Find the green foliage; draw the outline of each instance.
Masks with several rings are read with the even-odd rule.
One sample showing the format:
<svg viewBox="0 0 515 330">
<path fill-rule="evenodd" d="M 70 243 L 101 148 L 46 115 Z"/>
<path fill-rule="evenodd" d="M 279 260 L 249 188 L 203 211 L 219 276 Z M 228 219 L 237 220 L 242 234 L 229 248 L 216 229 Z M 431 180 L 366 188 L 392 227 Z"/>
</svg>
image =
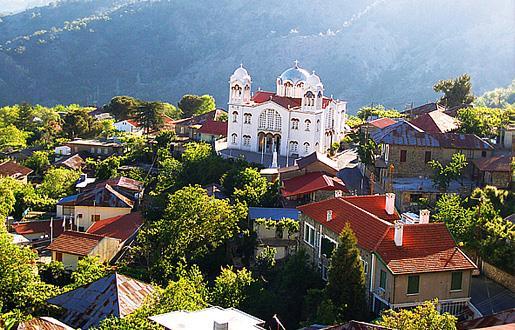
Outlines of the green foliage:
<svg viewBox="0 0 515 330">
<path fill-rule="evenodd" d="M 492 138 L 498 136 L 500 127 L 505 127 L 509 121 L 509 110 L 498 108 L 476 107 L 467 107 L 469 108 L 458 109 L 457 116 L 460 122 L 460 126 L 459 130 L 463 133 L 474 134 L 484 138 Z"/>
<path fill-rule="evenodd" d="M 90 138 L 96 136 L 102 129 L 99 122 L 95 120 L 95 118 L 89 115 L 90 108 L 82 108 L 78 106 L 74 107 L 70 106 L 69 111 L 65 114 L 64 118 L 63 127 L 63 132 L 67 138 L 75 138 L 79 137 L 86 138 Z"/>
<path fill-rule="evenodd" d="M 125 120 L 131 118 L 134 111 L 141 105 L 142 101 L 130 96 L 114 96 L 107 105 L 104 106 L 104 110 L 112 114 L 118 121 Z"/>
<path fill-rule="evenodd" d="M 211 303 L 224 308 L 235 307 L 239 307 L 247 296 L 247 292 L 251 284 L 255 281 L 252 277 L 252 273 L 245 268 L 235 271 L 232 267 L 222 268 L 221 271 L 215 280 L 214 285 L 211 291 Z"/>
<path fill-rule="evenodd" d="M 213 152 L 211 145 L 202 142 L 200 143 L 196 143 L 192 142 L 185 145 L 185 149 L 182 156 L 183 169 L 181 175 L 181 185 L 196 184 L 204 185 L 219 181 L 222 176 L 227 170 L 227 162 Z"/>
<path fill-rule="evenodd" d="M 482 96 L 476 98 L 473 105 L 477 106 L 493 108 L 502 108 L 515 103 L 515 80 L 513 80 L 510 85 L 505 88 L 497 88 L 493 90 L 485 92 Z"/>
<path fill-rule="evenodd" d="M 25 165 L 33 170 L 34 170 L 34 174 L 38 175 L 42 175 L 46 169 L 50 166 L 49 156 L 49 152 L 45 151 L 34 151 L 25 161 Z"/>
<path fill-rule="evenodd" d="M 109 274 L 109 268 L 105 265 L 99 262 L 99 257 L 94 257 L 88 256 L 78 261 L 77 268 L 71 275 L 72 283 L 69 288 L 73 289 L 91 283 Z"/>
<path fill-rule="evenodd" d="M 276 264 L 275 256 L 276 256 L 277 251 L 276 249 L 272 247 L 266 246 L 256 257 L 256 269 L 258 270 L 260 274 L 264 274 L 265 275 L 269 273 L 274 267 Z"/>
<path fill-rule="evenodd" d="M 451 182 L 461 177 L 462 171 L 468 164 L 465 155 L 461 153 L 454 153 L 451 158 L 451 162 L 444 166 L 440 162 L 436 160 L 432 160 L 428 163 L 435 172 L 433 178 L 433 182 L 443 191 L 447 190 Z"/>
<path fill-rule="evenodd" d="M 283 218 L 279 220 L 276 220 L 261 218 L 257 219 L 254 220 L 256 224 L 265 226 L 266 229 L 270 229 L 275 228 L 278 230 L 282 230 L 286 229 L 288 233 L 288 236 L 292 235 L 293 233 L 297 233 L 299 230 L 299 222 L 293 219 L 289 218 Z"/>
<path fill-rule="evenodd" d="M 116 177 L 118 176 L 118 169 L 121 164 L 121 157 L 113 155 L 103 160 L 94 161 L 88 158 L 86 164 L 90 167 L 95 170 L 95 177 L 99 180 L 104 180 Z"/>
<path fill-rule="evenodd" d="M 80 172 L 69 169 L 61 168 L 51 168 L 45 173 L 42 183 L 38 187 L 37 191 L 41 195 L 51 199 L 59 199 L 68 195 L 73 194 L 76 181 L 80 178 Z"/>
<path fill-rule="evenodd" d="M 39 192 L 35 191 L 34 187 L 30 184 L 26 184 L 10 177 L 3 178 L 0 178 L 0 203 L 0 214 L 7 215 L 13 215 L 16 219 L 20 219 L 23 212 L 28 208 L 35 208 L 41 210 L 45 210 L 49 207 L 54 207 L 55 201 L 45 196 L 41 196 Z"/>
<path fill-rule="evenodd" d="M 25 131 L 20 130 L 13 125 L 9 125 L 0 129 L 0 151 L 4 152 L 21 149 L 25 148 L 27 144 L 28 133 L 24 132 Z"/>
<path fill-rule="evenodd" d="M 439 103 L 449 108 L 463 104 L 471 104 L 474 100 L 474 96 L 471 90 L 471 78 L 468 74 L 464 74 L 454 79 L 442 80 L 438 81 L 433 87 L 433 91 L 445 94 L 440 98 Z"/>
<path fill-rule="evenodd" d="M 133 111 L 133 115 L 135 119 L 139 122 L 144 129 L 147 134 L 148 134 L 152 131 L 158 130 L 164 126 L 164 117 L 165 107 L 163 103 L 159 102 L 143 102 Z"/>
<path fill-rule="evenodd" d="M 237 229 L 238 221 L 246 217 L 246 209 L 237 205 L 231 206 L 227 200 L 219 200 L 208 196 L 206 191 L 199 186 L 187 186 L 170 195 L 162 218 L 150 223 L 140 231 L 138 238 L 143 247 L 143 254 L 148 260 L 152 276 L 157 279 L 166 279 L 172 276 L 173 266 L 178 260 L 183 258 L 188 261 L 201 257 L 220 246 L 233 236 Z"/>
<path fill-rule="evenodd" d="M 352 123 L 357 123 L 359 119 L 364 122 L 368 120 L 370 117 L 387 118 L 401 118 L 404 116 L 400 112 L 395 109 L 387 109 L 382 105 L 376 105 L 374 106 L 365 106 L 360 108 L 357 113 L 357 118 L 350 118 Z"/>
<path fill-rule="evenodd" d="M 349 135 L 356 146 L 357 150 L 358 157 L 361 163 L 365 164 L 367 166 L 373 165 L 378 148 L 378 146 L 373 139 L 368 136 L 365 132 L 357 131 L 359 132 L 349 134 Z"/>
<path fill-rule="evenodd" d="M 178 186 L 178 181 L 182 172 L 182 166 L 181 162 L 171 157 L 167 157 L 159 162 L 159 171 L 156 182 L 156 187 L 152 193 L 156 195 L 174 188 Z"/>
<path fill-rule="evenodd" d="M 413 330 L 426 329 L 455 330 L 457 319 L 452 315 L 448 313 L 440 314 L 436 308 L 437 300 L 433 301 L 427 301 L 420 305 L 412 309 L 387 310 L 383 312 L 381 319 L 378 323 L 379 325 L 393 329 Z"/>
<path fill-rule="evenodd" d="M 338 244 L 331 257 L 326 290 L 327 297 L 331 300 L 335 307 L 336 311 L 336 320 L 340 321 L 349 320 L 363 320 L 367 315 L 367 307 L 365 297 L 365 277 L 356 238 L 349 224 L 346 224 L 339 237 Z"/>
<path fill-rule="evenodd" d="M 238 200 L 245 203 L 249 206 L 258 206 L 262 205 L 265 197 L 268 191 L 269 184 L 266 178 L 262 177 L 259 171 L 253 168 L 249 167 L 240 172 L 236 179 L 236 183 L 233 195 Z"/>
<path fill-rule="evenodd" d="M 366 122 L 364 120 L 357 116 L 349 115 L 347 118 L 346 123 L 350 128 L 354 128 L 358 127 L 364 123 Z"/>
<path fill-rule="evenodd" d="M 188 118 L 195 115 L 199 115 L 213 110 L 216 108 L 215 101 L 213 97 L 209 95 L 204 95 L 200 96 L 187 94 L 182 97 L 178 104 L 178 108 L 181 109 L 184 118 Z"/>
<path fill-rule="evenodd" d="M 62 262 L 54 261 L 47 264 L 41 264 L 38 268 L 38 270 L 41 280 L 46 283 L 62 287 L 71 283 L 71 278 L 70 273 L 66 271 Z"/>
<path fill-rule="evenodd" d="M 439 199 L 436 204 L 437 213 L 433 217 L 435 221 L 441 222 L 445 222 L 449 230 L 458 242 L 471 242 L 473 239 L 475 234 L 474 212 L 464 207 L 464 201 L 458 194 L 444 194 Z"/>
</svg>

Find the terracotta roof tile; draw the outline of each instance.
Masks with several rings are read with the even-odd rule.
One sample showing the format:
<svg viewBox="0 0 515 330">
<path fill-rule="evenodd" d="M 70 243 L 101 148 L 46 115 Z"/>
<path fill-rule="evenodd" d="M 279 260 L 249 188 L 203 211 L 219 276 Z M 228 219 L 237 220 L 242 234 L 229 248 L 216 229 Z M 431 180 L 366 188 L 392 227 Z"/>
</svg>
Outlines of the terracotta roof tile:
<svg viewBox="0 0 515 330">
<path fill-rule="evenodd" d="M 383 128 L 391 125 L 396 123 L 396 121 L 390 118 L 379 118 L 369 122 L 369 124 L 374 126 L 375 127 L 379 128 Z"/>
<path fill-rule="evenodd" d="M 33 170 L 29 168 L 17 163 L 13 161 L 6 161 L 1 164 L 0 165 L 0 176 L 3 177 L 11 177 L 16 178 L 22 176 L 26 176 L 33 172 Z"/>
<path fill-rule="evenodd" d="M 207 120 L 202 126 L 199 130 L 199 133 L 218 135 L 223 136 L 227 136 L 228 124 L 227 122 L 216 121 L 212 120 Z"/>
<path fill-rule="evenodd" d="M 16 222 L 12 224 L 12 227 L 15 232 L 20 235 L 27 235 L 32 234 L 43 233 L 49 236 L 50 234 L 50 220 L 35 220 L 37 221 Z M 59 236 L 63 231 L 63 219 L 55 219 L 52 223 L 54 237 Z"/>
<path fill-rule="evenodd" d="M 412 124 L 429 133 L 444 133 L 456 130 L 459 128 L 457 119 L 441 111 L 432 111 L 432 112 L 421 115 L 410 121 Z"/>
<path fill-rule="evenodd" d="M 83 256 L 87 256 L 98 244 L 104 237 L 103 236 L 86 233 L 71 231 L 65 231 L 54 240 L 47 248 L 48 250 L 61 252 L 76 255 Z"/>
<path fill-rule="evenodd" d="M 336 177 L 332 177 L 327 175 L 322 172 L 313 172 L 282 181 L 282 184 L 281 193 L 283 197 L 287 197 L 296 195 L 305 194 L 321 190 L 327 190 L 331 191 L 336 190 L 341 190 L 344 192 L 349 192 L 342 180 Z"/>
<path fill-rule="evenodd" d="M 342 196 L 341 198 L 369 212 L 382 219 L 393 223 L 393 221 L 400 219 L 399 213 L 395 209 L 394 214 L 390 215 L 386 212 L 386 199 L 385 195 L 361 195 L 359 196 Z"/>
<path fill-rule="evenodd" d="M 141 212 L 136 212 L 110 218 L 94 222 L 92 226 L 86 231 L 88 233 L 107 237 L 119 239 L 123 242 L 125 241 L 135 234 L 143 223 L 143 218 Z"/>
</svg>

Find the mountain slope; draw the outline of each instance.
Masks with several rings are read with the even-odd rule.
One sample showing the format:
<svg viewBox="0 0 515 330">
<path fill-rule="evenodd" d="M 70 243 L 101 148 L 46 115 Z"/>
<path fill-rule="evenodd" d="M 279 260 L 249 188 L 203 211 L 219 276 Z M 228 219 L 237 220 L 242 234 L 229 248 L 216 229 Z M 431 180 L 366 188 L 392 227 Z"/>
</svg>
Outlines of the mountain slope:
<svg viewBox="0 0 515 330">
<path fill-rule="evenodd" d="M 114 95 L 127 94 L 148 99 L 160 99 L 175 103 L 185 93 L 211 93 L 222 107 L 226 101 L 228 77 L 242 61 L 253 77 L 254 87 L 273 88 L 276 76 L 298 59 L 303 67 L 317 71 L 325 85 L 326 93 L 348 100 L 352 109 L 370 102 L 379 102 L 402 108 L 408 102 L 420 103 L 436 97 L 431 88 L 434 82 L 466 72 L 471 73 L 476 93 L 509 83 L 515 77 L 513 37 L 515 33 L 512 1 L 499 0 L 488 2 L 460 0 L 451 2 L 442 0 L 432 1 L 393 0 L 387 1 L 306 1 L 276 3 L 271 0 L 256 2 L 222 0 L 218 1 L 158 1 L 72 0 L 6 17 L 0 24 L 0 104 L 24 101 L 48 104 L 73 102 L 102 104 Z"/>
</svg>

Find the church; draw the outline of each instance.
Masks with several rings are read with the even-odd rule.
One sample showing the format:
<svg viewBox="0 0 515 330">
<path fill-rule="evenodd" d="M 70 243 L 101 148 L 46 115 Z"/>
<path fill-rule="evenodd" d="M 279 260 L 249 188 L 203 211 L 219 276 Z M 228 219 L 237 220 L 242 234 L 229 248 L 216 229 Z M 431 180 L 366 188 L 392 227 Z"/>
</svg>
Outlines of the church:
<svg viewBox="0 0 515 330">
<path fill-rule="evenodd" d="M 276 91 L 272 92 L 259 90 L 253 93 L 251 88 L 252 80 L 250 75 L 242 65 L 234 71 L 230 78 L 230 88 L 228 110 L 228 148 L 268 154 L 276 153 L 282 156 L 298 158 L 316 152 L 326 153 L 333 143 L 339 141 L 344 137 L 346 114 L 346 102 L 324 96 L 324 87 L 320 79 L 314 72 L 310 73 L 299 66 L 296 60 L 294 66 L 284 71 L 276 80 Z"/>
</svg>

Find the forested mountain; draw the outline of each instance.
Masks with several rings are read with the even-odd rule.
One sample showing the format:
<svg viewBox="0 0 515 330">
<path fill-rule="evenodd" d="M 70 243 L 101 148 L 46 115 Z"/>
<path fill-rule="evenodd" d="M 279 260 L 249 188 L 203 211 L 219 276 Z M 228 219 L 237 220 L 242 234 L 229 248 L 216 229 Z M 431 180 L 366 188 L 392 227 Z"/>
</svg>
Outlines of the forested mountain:
<svg viewBox="0 0 515 330">
<path fill-rule="evenodd" d="M 103 104 L 115 95 L 126 94 L 145 99 L 157 99 L 174 103 L 185 93 L 212 94 L 224 108 L 228 92 L 227 81 L 233 70 L 243 61 L 253 78 L 254 88 L 273 89 L 276 77 L 297 58 L 303 67 L 317 71 L 326 86 L 326 93 L 348 100 L 352 109 L 371 102 L 378 102 L 401 109 L 410 102 L 419 103 L 437 99 L 431 87 L 437 81 L 467 72 L 471 75 L 476 94 L 510 83 L 515 76 L 515 53 L 513 41 L 515 30 L 513 1 L 507 0 L 480 1 L 460 0 L 453 1 L 393 0 L 386 1 L 358 0 L 241 1 L 225 0 L 169 1 L 147 0 L 68 0 L 33 9 L 0 18 L 0 105 L 24 101 L 48 105 L 59 103 Z"/>
</svg>

